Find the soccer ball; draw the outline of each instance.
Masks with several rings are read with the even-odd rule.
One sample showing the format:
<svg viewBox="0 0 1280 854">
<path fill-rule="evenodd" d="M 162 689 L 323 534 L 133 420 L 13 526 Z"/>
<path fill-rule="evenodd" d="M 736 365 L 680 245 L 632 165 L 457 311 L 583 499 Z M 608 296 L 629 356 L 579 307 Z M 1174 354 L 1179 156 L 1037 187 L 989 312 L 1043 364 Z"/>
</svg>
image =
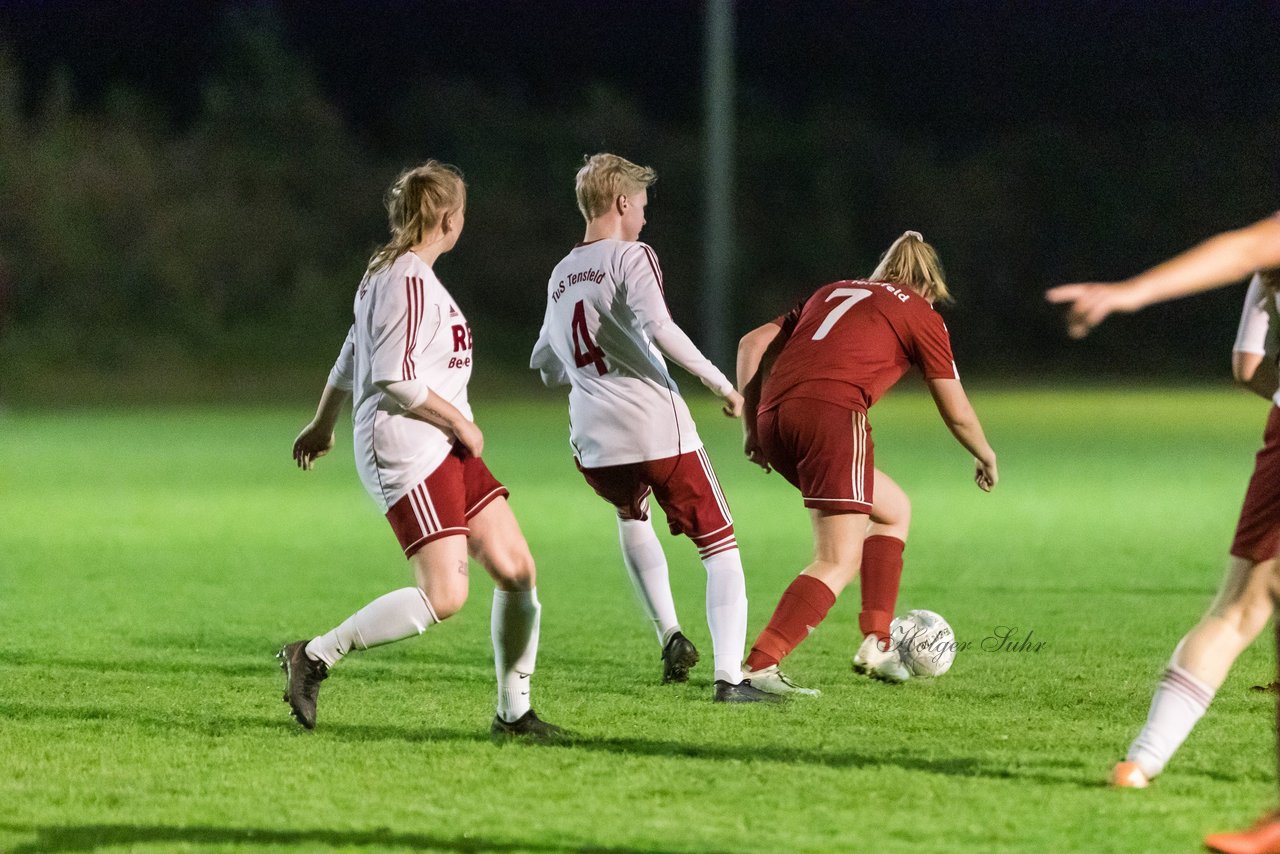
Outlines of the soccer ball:
<svg viewBox="0 0 1280 854">
<path fill-rule="evenodd" d="M 893 620 L 891 624 L 891 638 L 903 664 L 914 676 L 926 678 L 940 676 L 947 672 L 953 664 L 957 647 L 952 629 L 943 617 L 929 610 L 917 609 Z"/>
</svg>

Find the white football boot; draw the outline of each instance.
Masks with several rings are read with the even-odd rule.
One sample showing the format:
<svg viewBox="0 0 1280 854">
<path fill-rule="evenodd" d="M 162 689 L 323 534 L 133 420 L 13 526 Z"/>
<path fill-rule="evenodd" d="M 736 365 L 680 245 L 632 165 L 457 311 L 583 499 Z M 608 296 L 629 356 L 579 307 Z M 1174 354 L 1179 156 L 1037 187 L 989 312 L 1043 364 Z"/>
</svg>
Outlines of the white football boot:
<svg viewBox="0 0 1280 854">
<path fill-rule="evenodd" d="M 752 687 L 768 693 L 781 695 L 794 694 L 808 696 L 820 696 L 821 692 L 817 689 L 807 688 L 798 685 L 780 671 L 779 666 L 775 664 L 757 671 L 752 670 L 744 665 L 743 670 L 744 681 L 749 681 Z"/>
<path fill-rule="evenodd" d="M 852 669 L 856 673 L 890 683 L 902 683 L 911 677 L 911 672 L 903 663 L 896 647 L 886 652 L 880 649 L 875 634 L 865 638 L 852 660 Z"/>
</svg>

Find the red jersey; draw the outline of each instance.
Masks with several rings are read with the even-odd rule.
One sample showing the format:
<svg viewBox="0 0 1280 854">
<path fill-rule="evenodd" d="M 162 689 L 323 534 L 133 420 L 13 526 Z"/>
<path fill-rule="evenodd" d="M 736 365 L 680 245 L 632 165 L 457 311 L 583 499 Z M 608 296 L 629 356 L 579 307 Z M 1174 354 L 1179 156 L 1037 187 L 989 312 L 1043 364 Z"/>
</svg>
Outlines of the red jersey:
<svg viewBox="0 0 1280 854">
<path fill-rule="evenodd" d="M 947 328 L 928 300 L 907 289 L 889 283 L 853 280 L 835 282 L 822 287 L 788 313 L 775 319 L 787 340 L 763 385 L 759 410 L 767 410 L 790 398 L 818 399 L 865 412 L 914 364 L 922 369 L 926 379 L 958 379 Z"/>
</svg>

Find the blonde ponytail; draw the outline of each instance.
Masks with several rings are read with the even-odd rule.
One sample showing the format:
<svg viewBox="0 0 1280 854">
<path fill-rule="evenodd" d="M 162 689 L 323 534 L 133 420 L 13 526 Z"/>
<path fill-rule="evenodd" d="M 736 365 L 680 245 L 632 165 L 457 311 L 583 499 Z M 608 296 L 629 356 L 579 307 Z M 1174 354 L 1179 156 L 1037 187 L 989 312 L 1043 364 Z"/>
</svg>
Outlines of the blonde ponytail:
<svg viewBox="0 0 1280 854">
<path fill-rule="evenodd" d="M 433 160 L 429 160 L 422 165 L 406 170 L 399 175 L 385 196 L 384 203 L 387 210 L 391 239 L 370 257 L 366 274 L 378 272 L 393 263 L 396 259 L 422 240 L 429 231 L 438 225 L 444 214 L 465 205 L 466 187 L 460 172 L 456 167 Z"/>
<path fill-rule="evenodd" d="M 917 231 L 906 231 L 886 250 L 878 265 L 869 278 L 876 281 L 885 281 L 905 286 L 932 301 L 946 303 L 953 302 L 944 278 L 944 273 L 936 252 Z"/>
</svg>

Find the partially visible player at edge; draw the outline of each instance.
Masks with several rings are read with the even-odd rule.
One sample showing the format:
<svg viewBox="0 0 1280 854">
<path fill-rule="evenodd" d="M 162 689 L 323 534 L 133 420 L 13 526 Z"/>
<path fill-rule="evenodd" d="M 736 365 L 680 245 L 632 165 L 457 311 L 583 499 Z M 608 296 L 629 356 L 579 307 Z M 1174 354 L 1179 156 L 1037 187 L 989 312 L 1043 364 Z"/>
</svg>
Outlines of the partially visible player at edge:
<svg viewBox="0 0 1280 854">
<path fill-rule="evenodd" d="M 455 167 L 431 161 L 400 174 L 386 199 L 392 238 L 372 258 L 354 300 L 355 319 L 332 370 L 315 415 L 294 442 L 293 457 L 304 471 L 333 447 L 335 419 L 354 390 L 354 447 L 358 473 L 367 491 L 386 516 L 416 576 L 416 584 L 376 598 L 327 633 L 286 645 L 279 655 L 287 678 L 285 696 L 297 720 L 308 729 L 315 728 L 318 685 L 347 653 L 416 636 L 459 611 L 468 595 L 468 554 L 482 564 L 494 580 L 491 631 L 498 687 L 497 711 L 490 728 L 494 738 L 557 739 L 561 729 L 539 719 L 529 704 L 529 685 L 537 654 L 541 608 L 536 594 L 534 561 L 506 498 L 508 493 L 482 461 L 483 435 L 473 420 L 466 393 L 472 365 L 472 334 L 466 319 L 431 268 L 439 257 L 454 248 L 464 225 L 465 185 Z"/>
<path fill-rule="evenodd" d="M 662 273 L 654 250 L 639 240 L 655 172 L 608 153 L 589 157 L 576 175 L 576 200 L 587 225 L 584 238 L 554 269 L 549 280 L 545 318 L 530 361 L 548 386 L 569 385 L 570 441 L 577 466 L 595 492 L 615 507 L 624 563 L 648 617 L 653 621 L 662 653 L 664 682 L 683 682 L 698 659 L 697 650 L 681 631 L 671 592 L 666 558 L 649 516 L 648 496 L 652 493 L 666 513 L 671 533 L 687 535 L 696 545 L 707 574 L 706 613 L 712 637 L 714 660 L 713 700 L 720 702 L 777 701 L 742 681 L 741 660 L 746 635 L 747 609 L 744 576 L 730 511 L 692 419 L 662 356 L 672 359 L 724 400 L 725 415 L 739 416 L 743 401 L 727 378 L 698 349 L 674 321 L 665 302 Z"/>
<path fill-rule="evenodd" d="M 839 281 L 820 288 L 791 311 L 743 336 L 738 349 L 737 379 L 746 399 L 744 450 L 750 460 L 768 471 L 772 468 L 800 490 L 811 517 L 816 557 L 785 591 L 771 619 L 754 644 L 743 673 L 755 684 L 767 689 L 781 678 L 777 665 L 819 625 L 843 588 L 861 572 L 862 608 L 858 622 L 865 637 L 853 660 L 854 671 L 896 683 L 910 676 L 891 643 L 890 626 L 897 598 L 911 508 L 904 490 L 875 466 L 867 411 L 913 364 L 921 368 L 942 419 L 959 442 L 976 458 L 975 482 L 989 492 L 998 481 L 996 457 L 958 379 L 947 329 L 932 304 L 951 299 L 935 251 L 917 232 L 907 231 L 891 245 L 868 280 Z"/>
<path fill-rule="evenodd" d="M 1201 621 L 1179 642 L 1153 697 L 1147 723 L 1134 741 L 1125 760 L 1112 769 L 1111 783 L 1124 787 L 1142 787 L 1163 768 L 1207 708 L 1234 661 L 1266 624 L 1277 604 L 1276 553 L 1280 538 L 1280 409 L 1273 405 L 1239 520 L 1229 563 L 1220 590 Z M 1113 312 L 1134 312 L 1147 306 L 1235 283 L 1253 271 L 1270 271 L 1280 266 L 1280 213 L 1245 227 L 1224 232 L 1133 278 L 1118 283 L 1078 283 L 1059 286 L 1046 292 L 1048 301 L 1068 305 L 1068 330 L 1073 337 L 1081 338 Z M 1233 355 L 1233 371 L 1238 381 L 1279 405 L 1275 364 L 1260 351 L 1260 331 L 1265 338 L 1264 300 L 1273 298 L 1260 275 L 1251 285 Z M 1213 850 L 1235 854 L 1280 853 L 1280 810 L 1272 810 L 1245 831 L 1210 835 L 1204 842 Z M 1280 710 L 1278 706 L 1278 758 L 1280 765 Z M 1280 625 L 1276 626 L 1276 642 L 1280 651 Z"/>
</svg>

